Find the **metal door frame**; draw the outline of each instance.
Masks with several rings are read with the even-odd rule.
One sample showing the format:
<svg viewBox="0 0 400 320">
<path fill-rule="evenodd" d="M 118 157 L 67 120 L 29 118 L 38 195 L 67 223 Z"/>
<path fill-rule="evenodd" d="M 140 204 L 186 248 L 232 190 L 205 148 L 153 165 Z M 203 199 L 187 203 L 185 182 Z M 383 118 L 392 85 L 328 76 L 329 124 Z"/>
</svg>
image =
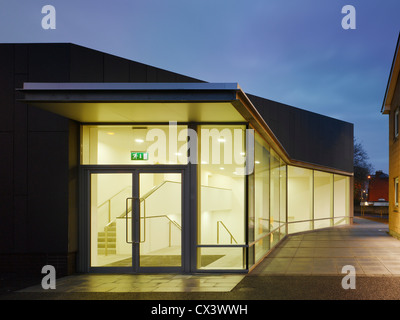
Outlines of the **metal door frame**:
<svg viewBox="0 0 400 320">
<path fill-rule="evenodd" d="M 79 226 L 79 244 L 77 264 L 77 269 L 82 272 L 105 273 L 187 273 L 191 271 L 191 241 L 190 232 L 191 228 L 190 200 L 190 188 L 189 165 L 89 165 L 80 165 L 80 194 L 79 199 L 80 203 Z M 139 243 L 132 243 L 132 266 L 126 267 L 90 267 L 91 250 L 90 246 L 91 228 L 90 222 L 91 174 L 103 174 L 132 173 L 132 198 L 139 198 L 139 173 L 180 173 L 182 186 L 181 201 L 181 254 L 182 262 L 180 267 L 139 267 Z M 139 213 L 140 206 L 139 202 L 135 201 L 135 210 Z M 135 234 L 137 238 L 139 234 L 137 229 Z"/>
</svg>

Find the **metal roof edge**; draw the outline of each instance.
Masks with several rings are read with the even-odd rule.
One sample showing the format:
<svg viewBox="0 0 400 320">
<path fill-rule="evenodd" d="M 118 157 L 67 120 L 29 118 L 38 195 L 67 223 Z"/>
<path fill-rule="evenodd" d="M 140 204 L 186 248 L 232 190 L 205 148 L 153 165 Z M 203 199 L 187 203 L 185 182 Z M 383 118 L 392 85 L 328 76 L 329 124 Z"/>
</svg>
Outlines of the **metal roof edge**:
<svg viewBox="0 0 400 320">
<path fill-rule="evenodd" d="M 44 90 L 51 91 L 55 90 L 59 91 L 68 90 L 107 90 L 123 91 L 127 90 L 136 91 L 174 90 L 216 90 L 238 90 L 239 87 L 237 83 L 96 83 L 47 83 L 25 82 L 22 89 L 17 89 L 21 91 L 37 91 Z"/>
</svg>

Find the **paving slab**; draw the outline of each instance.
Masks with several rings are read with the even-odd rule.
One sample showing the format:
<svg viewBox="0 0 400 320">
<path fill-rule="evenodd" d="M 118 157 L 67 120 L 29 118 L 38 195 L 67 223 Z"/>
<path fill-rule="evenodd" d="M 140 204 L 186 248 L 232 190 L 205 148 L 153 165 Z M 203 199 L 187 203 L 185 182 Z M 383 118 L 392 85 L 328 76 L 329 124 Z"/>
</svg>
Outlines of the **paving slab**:
<svg viewBox="0 0 400 320">
<path fill-rule="evenodd" d="M 388 235 L 388 224 L 377 222 L 355 217 L 353 225 L 311 231 L 306 233 L 289 236 L 270 253 L 249 275 L 297 275 L 301 274 L 306 275 L 343 275 L 342 270 L 344 265 L 353 265 L 358 275 L 365 275 L 398 276 L 400 268 L 400 241 Z M 285 267 L 280 267 L 274 259 L 285 258 L 286 260 L 279 260 L 281 264 L 285 261 Z"/>
<path fill-rule="evenodd" d="M 44 291 L 39 283 L 0 296 L 0 300 L 15 299 L 131 299 L 139 300 L 144 299 L 212 299 L 323 299 L 400 299 L 400 241 L 389 236 L 387 225 L 355 217 L 355 225 L 313 231 L 308 233 L 289 236 L 249 274 L 196 274 L 192 275 L 166 274 L 143 275 L 109 274 L 90 274 L 74 275 L 57 279 L 57 290 Z M 344 290 L 341 285 L 343 277 L 342 268 L 348 265 L 354 266 L 357 277 L 357 290 Z"/>
</svg>

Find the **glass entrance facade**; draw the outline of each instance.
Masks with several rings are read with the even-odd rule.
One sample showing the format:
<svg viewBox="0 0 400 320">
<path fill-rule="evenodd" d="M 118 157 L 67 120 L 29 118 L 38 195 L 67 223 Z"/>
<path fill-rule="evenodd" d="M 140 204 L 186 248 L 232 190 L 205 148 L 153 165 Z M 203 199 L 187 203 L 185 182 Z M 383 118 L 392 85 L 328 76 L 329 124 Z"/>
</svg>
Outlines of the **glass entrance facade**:
<svg viewBox="0 0 400 320">
<path fill-rule="evenodd" d="M 36 56 L 61 57 L 59 66 L 72 77 L 57 76 L 57 70 L 51 70 L 52 79 L 68 79 L 68 82 L 48 82 L 37 73 L 28 72 L 23 86 L 18 88 L 18 101 L 28 104 L 27 112 L 33 116 L 30 143 L 18 151 L 34 165 L 29 166 L 18 160 L 13 161 L 22 187 L 20 191 L 14 188 L 14 194 L 19 196 L 22 189 L 30 191 L 24 196 L 47 201 L 29 201 L 20 213 L 15 207 L 14 214 L 28 217 L 27 212 L 34 212 L 38 219 L 31 219 L 33 235 L 43 233 L 27 246 L 26 253 L 34 252 L 48 256 L 62 253 L 65 268 L 82 272 L 112 271 L 116 268 L 127 268 L 138 272 L 148 268 L 189 272 L 245 272 L 253 267 L 288 234 L 351 222 L 352 191 L 350 187 L 352 177 L 353 125 L 246 93 L 237 83 L 209 83 L 148 66 L 125 60 L 85 48 L 62 44 L 37 47 L 33 43 L 25 58 L 37 66 L 31 70 L 45 70 L 47 59 L 36 60 Z M 148 212 L 140 201 L 149 191 L 146 187 L 164 190 L 166 200 L 159 201 L 167 207 L 170 200 L 182 201 L 180 212 Z M 156 244 L 160 238 L 176 258 L 155 263 L 152 257 L 161 248 Z M 112 70 L 113 82 L 106 82 L 111 77 L 101 72 L 94 76 L 81 68 L 82 61 L 93 61 L 97 69 Z M 180 175 L 182 193 L 171 195 L 164 185 L 178 185 L 176 174 Z M 41 177 L 31 191 L 23 187 L 24 177 Z M 10 51 L 9 64 L 22 57 L 16 47 Z M 14 252 L 19 247 L 11 242 L 6 247 L 6 252 Z M 53 221 L 43 229 L 37 227 L 38 221 Z M 14 152 L 11 143 L 5 158 L 13 159 Z M 58 213 L 54 215 L 54 203 L 64 203 Z M 66 55 L 51 55 L 54 49 L 65 50 Z M 108 266 L 124 259 L 127 266 Z M 9 87 L 10 98 L 15 94 L 15 87 Z M 161 191 L 157 191 L 148 198 L 158 197 Z M 46 111 L 64 118 L 47 116 Z M 40 169 L 43 165 L 48 169 L 43 175 Z M 51 184 L 52 192 L 43 192 Z M 125 78 L 129 68 L 129 79 Z"/>
<path fill-rule="evenodd" d="M 350 223 L 350 176 L 287 164 L 279 154 L 275 146 L 268 142 L 255 130 L 247 124 L 202 123 L 171 123 L 156 125 L 81 125 L 81 163 L 83 168 L 117 168 L 117 172 L 101 173 L 91 173 L 90 178 L 90 239 L 90 268 L 122 266 L 139 269 L 170 267 L 193 272 L 237 271 L 246 272 L 258 263 L 288 234 Z M 190 183 L 183 186 L 182 174 L 170 172 L 140 172 L 141 167 L 166 168 L 180 166 L 191 173 Z M 182 197 L 191 198 L 192 207 L 182 207 Z M 123 171 L 134 167 L 138 175 Z M 191 222 L 184 225 L 183 220 Z M 183 187 L 187 192 L 185 197 Z"/>
<path fill-rule="evenodd" d="M 182 179 L 180 173 L 142 173 L 135 174 L 131 173 L 90 173 L 90 180 L 90 267 L 129 267 L 138 269 L 148 267 L 162 268 L 167 267 L 182 267 L 182 238 L 181 234 L 182 226 Z M 137 183 L 138 189 L 133 187 Z"/>
</svg>

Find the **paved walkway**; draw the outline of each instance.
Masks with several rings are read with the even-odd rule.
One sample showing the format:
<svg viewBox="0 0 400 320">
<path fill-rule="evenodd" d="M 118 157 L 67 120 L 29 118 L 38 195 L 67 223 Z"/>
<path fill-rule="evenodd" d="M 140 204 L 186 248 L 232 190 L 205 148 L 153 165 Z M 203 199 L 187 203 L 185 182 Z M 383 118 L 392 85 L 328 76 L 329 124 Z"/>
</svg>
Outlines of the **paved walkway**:
<svg viewBox="0 0 400 320">
<path fill-rule="evenodd" d="M 387 298 L 388 291 L 384 288 L 393 287 L 391 294 L 397 299 L 400 295 L 396 288 L 400 288 L 400 241 L 388 236 L 388 225 L 355 217 L 355 225 L 346 226 L 304 233 L 290 236 L 282 243 L 248 275 L 211 275 L 207 274 L 189 275 L 160 274 L 156 275 L 113 275 L 95 274 L 75 275 L 58 279 L 56 290 L 43 290 L 40 285 L 32 286 L 18 291 L 12 297 L 17 299 L 21 298 L 48 299 L 68 297 L 79 297 L 79 299 L 90 299 L 95 293 L 104 299 L 104 294 L 114 294 L 113 298 L 168 299 L 184 299 L 197 298 L 228 299 L 287 298 L 302 298 L 308 294 L 320 298 L 322 292 L 329 292 L 329 297 L 339 298 L 344 292 L 340 285 L 340 281 L 343 276 L 341 268 L 345 265 L 353 265 L 358 276 L 365 279 L 357 282 L 357 286 L 365 286 L 366 290 L 357 290 L 357 299 L 362 297 L 361 293 L 374 295 L 378 290 L 382 291 L 381 297 Z M 335 289 L 326 291 L 327 285 Z M 370 291 L 374 286 L 377 291 Z M 386 283 L 381 279 L 387 279 Z"/>
<path fill-rule="evenodd" d="M 354 225 L 314 231 L 290 236 L 273 251 L 250 275 L 341 275 L 343 265 L 354 265 L 357 275 L 380 276 L 400 276 L 400 241 L 388 235 L 388 225 L 381 223 L 359 218 L 354 218 Z"/>
<path fill-rule="evenodd" d="M 81 275 L 74 275 L 61 278 L 56 281 L 56 289 L 50 291 L 56 293 L 68 293 L 79 292 L 83 293 L 94 292 L 106 292 L 110 293 L 121 292 L 229 292 L 243 279 L 245 275 L 232 275 L 228 274 L 220 275 L 210 275 L 206 274 L 202 275 L 152 274 L 141 275 L 123 274 L 85 274 Z M 21 292 L 49 292 L 49 290 L 42 289 L 41 285 L 37 285 L 18 291 Z"/>
</svg>

